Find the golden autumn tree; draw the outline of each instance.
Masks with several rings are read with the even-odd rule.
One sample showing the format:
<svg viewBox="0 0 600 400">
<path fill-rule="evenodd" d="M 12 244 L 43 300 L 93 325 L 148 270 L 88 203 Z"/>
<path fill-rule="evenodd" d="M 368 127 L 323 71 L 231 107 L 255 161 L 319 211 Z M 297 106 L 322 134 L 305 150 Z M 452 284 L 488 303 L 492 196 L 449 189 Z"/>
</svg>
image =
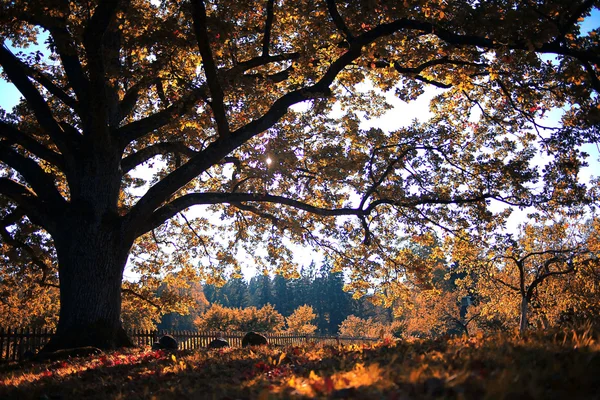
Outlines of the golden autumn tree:
<svg viewBox="0 0 600 400">
<path fill-rule="evenodd" d="M 317 326 L 312 323 L 317 317 L 314 312 L 313 307 L 305 304 L 295 309 L 293 313 L 289 316 L 285 318 L 286 323 L 287 327 L 287 331 L 291 333 L 302 334 L 312 334 L 317 330 Z"/>
<path fill-rule="evenodd" d="M 285 271 L 294 267 L 290 245 L 315 245 L 368 282 L 377 282 L 393 263 L 394 239 L 403 226 L 418 231 L 428 224 L 487 224 L 496 220 L 485 202 L 494 199 L 517 205 L 585 198 L 586 189 L 576 179 L 585 158 L 578 145 L 598 141 L 598 30 L 581 33 L 579 24 L 598 5 L 596 1 L 580 0 L 471 2 L 462 0 L 350 1 L 248 1 L 38 0 L 3 2 L 0 14 L 0 62 L 3 77 L 19 90 L 24 100 L 11 111 L 0 113 L 1 214 L 9 236 L 23 225 L 36 226 L 36 234 L 52 238 L 42 269 L 55 265 L 60 287 L 60 312 L 57 333 L 45 350 L 87 345 L 110 348 L 132 344 L 121 327 L 121 285 L 128 258 L 132 269 L 171 268 L 185 270 L 196 266 L 218 278 L 231 268 L 239 274 L 238 253 L 259 266 Z M 390 108 L 382 91 L 392 91 L 406 102 L 418 98 L 426 87 L 438 88 L 429 122 L 389 131 L 361 127 L 361 119 L 377 117 Z M 544 129 L 538 117 L 557 106 L 565 110 L 560 128 Z M 49 57 L 27 52 L 26 46 L 44 38 Z M 538 151 L 550 161 L 542 171 L 530 163 Z M 2 245 L 20 247 L 20 242 L 3 236 Z M 151 262 L 153 248 L 161 257 L 158 263 Z M 528 185 L 544 179 L 543 190 Z"/>
<path fill-rule="evenodd" d="M 523 335 L 529 327 L 532 307 L 536 310 L 538 323 L 542 326 L 558 323 L 559 318 L 569 310 L 589 308 L 590 300 L 597 298 L 597 281 L 593 271 L 597 271 L 599 253 L 595 243 L 597 232 L 597 221 L 582 223 L 563 216 L 557 220 L 545 218 L 522 225 L 519 235 L 496 235 L 486 243 L 478 242 L 478 238 L 457 237 L 453 243 L 453 258 L 463 265 L 463 270 L 475 275 L 477 279 L 477 283 L 469 282 L 472 287 L 476 287 L 477 295 L 482 298 L 481 314 L 489 319 L 495 318 L 510 324 L 511 320 L 518 320 L 519 332 Z M 573 291 L 579 291 L 579 296 L 574 295 Z"/>
<path fill-rule="evenodd" d="M 283 316 L 277 312 L 271 304 L 267 304 L 260 308 L 253 307 L 239 308 L 232 308 L 226 307 L 214 302 L 206 312 L 196 318 L 194 324 L 198 329 L 208 331 L 235 331 L 246 332 L 250 331 L 267 332 L 278 332 L 282 330 L 285 320 Z"/>
</svg>

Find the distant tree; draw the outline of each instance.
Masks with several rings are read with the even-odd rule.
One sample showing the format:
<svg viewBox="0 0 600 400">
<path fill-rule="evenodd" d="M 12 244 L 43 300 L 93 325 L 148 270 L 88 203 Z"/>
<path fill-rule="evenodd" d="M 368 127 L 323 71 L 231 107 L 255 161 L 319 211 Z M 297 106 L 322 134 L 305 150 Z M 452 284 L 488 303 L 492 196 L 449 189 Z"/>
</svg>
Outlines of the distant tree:
<svg viewBox="0 0 600 400">
<path fill-rule="evenodd" d="M 249 290 L 250 302 L 251 305 L 259 308 L 264 306 L 273 302 L 273 297 L 272 282 L 269 274 L 261 273 L 251 278 L 248 289 Z"/>
<path fill-rule="evenodd" d="M 238 331 L 241 318 L 241 309 L 231 309 L 223 306 L 217 303 L 213 303 L 207 311 L 196 318 L 194 324 L 200 331 Z"/>
<path fill-rule="evenodd" d="M 402 325 L 398 322 L 393 322 L 385 323 L 372 320 L 371 318 L 365 319 L 360 318 L 354 315 L 351 315 L 343 321 L 339 328 L 339 334 L 342 336 L 355 337 L 384 338 L 399 337 L 402 330 Z"/>
<path fill-rule="evenodd" d="M 316 317 L 312 307 L 307 305 L 303 305 L 296 309 L 290 316 L 286 318 L 287 331 L 291 333 L 302 334 L 311 334 L 315 332 L 318 327 L 312 323 Z"/>
<path fill-rule="evenodd" d="M 177 310 L 170 309 L 171 311 L 163 315 L 159 323 L 156 327 L 157 329 L 172 330 L 195 330 L 194 320 L 208 309 L 209 303 L 204 294 L 202 285 L 198 282 L 188 282 L 189 287 L 185 288 L 181 288 L 178 297 L 175 301 L 179 303 L 185 303 L 181 299 L 183 298 L 187 304 L 187 309 Z"/>
<path fill-rule="evenodd" d="M 212 284 L 205 284 L 203 287 L 203 291 L 207 300 L 210 304 L 215 303 L 220 303 L 219 299 L 218 298 L 218 289 L 219 289 L 216 285 Z"/>
<path fill-rule="evenodd" d="M 234 308 L 243 308 L 249 306 L 250 298 L 247 281 L 241 276 L 239 277 L 235 277 L 228 279 L 226 283 L 222 287 L 218 288 L 218 302 L 227 307 Z"/>
<path fill-rule="evenodd" d="M 275 309 L 271 304 L 267 303 L 262 308 L 250 307 L 242 309 L 242 317 L 239 325 L 238 330 L 247 332 L 247 331 L 270 332 L 279 332 L 284 328 L 285 320 L 283 316 L 275 310 Z"/>
<path fill-rule="evenodd" d="M 505 313 L 507 318 L 517 318 L 520 333 L 524 334 L 530 324 L 531 307 L 534 307 L 542 325 L 548 325 L 548 313 L 551 307 L 566 308 L 570 302 L 569 298 L 562 295 L 566 286 L 560 284 L 569 281 L 569 276 L 576 278 L 581 270 L 592 271 L 600 253 L 593 247 L 594 241 L 589 239 L 597 235 L 593 228 L 589 230 L 586 225 L 564 217 L 554 218 L 523 224 L 516 239 L 511 235 L 496 235 L 492 244 L 484 244 L 473 237 L 462 237 L 455 240 L 454 256 L 471 269 L 478 271 L 478 293 L 486 297 L 482 313 L 493 317 L 497 314 Z M 591 227 L 598 226 L 592 223 Z"/>
<path fill-rule="evenodd" d="M 180 273 L 174 273 L 163 277 L 154 277 L 144 276 L 136 282 L 125 281 L 123 285 L 123 307 L 122 311 L 123 325 L 129 329 L 153 330 L 160 326 L 165 329 L 192 329 L 192 321 L 197 315 L 205 310 L 208 304 L 199 283 Z"/>
<path fill-rule="evenodd" d="M 290 280 L 279 274 L 274 277 L 272 286 L 273 288 L 273 304 L 276 309 L 284 316 L 288 316 L 294 311 L 294 307 L 293 296 Z"/>
<path fill-rule="evenodd" d="M 307 304 L 312 305 L 314 300 L 312 287 L 316 274 L 316 264 L 312 260 L 310 264 L 301 268 L 297 277 L 293 278 L 290 282 L 289 286 L 292 293 L 292 309 L 296 309 L 302 305 Z"/>
<path fill-rule="evenodd" d="M 259 309 L 255 307 L 239 308 L 228 308 L 215 303 L 203 314 L 196 318 L 194 324 L 199 330 L 218 331 L 241 331 L 278 332 L 283 329 L 285 321 L 283 316 L 276 311 L 272 305 L 268 304 Z"/>
<path fill-rule="evenodd" d="M 330 315 L 329 294 L 327 291 L 327 277 L 326 272 L 322 271 L 322 265 L 317 271 L 317 273 L 311 284 L 310 291 L 311 295 L 308 303 L 313 307 L 317 317 L 316 320 L 318 331 L 324 333 L 328 331 L 329 325 Z"/>
<path fill-rule="evenodd" d="M 352 312 L 352 298 L 350 294 L 344 290 L 345 285 L 344 280 L 344 274 L 340 271 L 334 272 L 331 267 L 326 268 L 327 274 L 325 295 L 329 308 L 329 326 L 327 327 L 327 331 L 332 334 L 337 333 L 340 325 Z"/>
</svg>

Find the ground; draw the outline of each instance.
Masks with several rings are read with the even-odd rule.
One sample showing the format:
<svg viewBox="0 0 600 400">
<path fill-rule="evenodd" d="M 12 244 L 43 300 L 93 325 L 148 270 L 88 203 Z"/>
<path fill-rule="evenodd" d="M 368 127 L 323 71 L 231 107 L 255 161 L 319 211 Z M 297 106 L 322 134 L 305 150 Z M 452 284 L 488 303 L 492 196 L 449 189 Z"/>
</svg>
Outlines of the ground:
<svg viewBox="0 0 600 400">
<path fill-rule="evenodd" d="M 301 346 L 240 348 L 167 352 L 147 349 L 131 349 L 92 356 L 45 363 L 26 363 L 0 366 L 0 399 L 285 399 L 289 398 L 356 399 L 428 399 L 432 398 L 479 399 L 483 398 L 498 399 L 600 399 L 600 340 L 589 331 L 557 331 L 552 333 L 534 334 L 522 339 L 510 335 L 480 336 L 468 338 L 448 338 L 436 340 L 388 340 L 368 345 L 340 345 L 336 346 L 311 344 Z"/>
</svg>

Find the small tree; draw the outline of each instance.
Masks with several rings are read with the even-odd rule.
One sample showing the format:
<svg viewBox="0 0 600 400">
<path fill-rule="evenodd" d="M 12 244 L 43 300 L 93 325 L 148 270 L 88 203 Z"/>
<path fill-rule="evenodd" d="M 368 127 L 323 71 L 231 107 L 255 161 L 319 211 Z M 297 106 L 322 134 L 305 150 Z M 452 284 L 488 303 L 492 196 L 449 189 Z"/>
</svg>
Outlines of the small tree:
<svg viewBox="0 0 600 400">
<path fill-rule="evenodd" d="M 282 330 L 285 322 L 284 317 L 278 312 L 275 309 L 271 304 L 268 303 L 259 309 L 255 307 L 249 307 L 242 310 L 242 319 L 238 330 L 243 331 L 274 332 L 278 332 Z"/>
<path fill-rule="evenodd" d="M 376 338 L 385 338 L 398 337 L 403 328 L 400 321 L 394 321 L 390 323 L 384 323 L 375 321 L 370 318 L 366 319 L 366 320 L 353 315 L 351 315 L 344 320 L 340 326 L 339 331 L 340 336 Z"/>
<path fill-rule="evenodd" d="M 571 221 L 565 218 L 555 221 L 546 218 L 537 222 L 523 225 L 516 240 L 512 235 L 494 235 L 492 245 L 480 242 L 480 246 L 473 244 L 478 241 L 471 237 L 463 237 L 454 242 L 455 249 L 463 249 L 454 253 L 468 269 L 477 271 L 480 276 L 477 287 L 481 295 L 486 297 L 487 302 L 482 308 L 482 314 L 491 317 L 504 314 L 508 320 L 512 314 L 519 319 L 519 333 L 524 334 L 528 327 L 532 305 L 543 314 L 544 296 L 551 296 L 557 302 L 556 307 L 564 308 L 568 299 L 561 294 L 554 280 L 570 276 L 574 277 L 582 267 L 588 270 L 591 265 L 597 262 L 597 251 L 590 247 L 588 241 L 596 234 L 583 224 Z M 547 318 L 542 315 L 542 324 L 547 326 Z M 557 291 L 548 294 L 553 288 Z"/>
<path fill-rule="evenodd" d="M 207 331 L 233 331 L 238 330 L 241 318 L 241 309 L 233 309 L 225 307 L 215 303 L 203 314 L 194 321 L 195 326 L 200 330 Z"/>
<path fill-rule="evenodd" d="M 258 310 L 256 307 L 238 308 L 231 308 L 225 307 L 219 304 L 214 304 L 202 315 L 197 318 L 194 323 L 198 329 L 203 330 L 232 331 L 245 331 L 276 332 L 281 331 L 284 325 L 284 317 L 276 311 L 272 305 L 268 304 Z"/>
<path fill-rule="evenodd" d="M 308 305 L 304 305 L 297 308 L 290 316 L 286 318 L 287 330 L 292 333 L 301 334 L 311 334 L 315 332 L 318 327 L 312 323 L 316 317 L 312 307 Z"/>
</svg>

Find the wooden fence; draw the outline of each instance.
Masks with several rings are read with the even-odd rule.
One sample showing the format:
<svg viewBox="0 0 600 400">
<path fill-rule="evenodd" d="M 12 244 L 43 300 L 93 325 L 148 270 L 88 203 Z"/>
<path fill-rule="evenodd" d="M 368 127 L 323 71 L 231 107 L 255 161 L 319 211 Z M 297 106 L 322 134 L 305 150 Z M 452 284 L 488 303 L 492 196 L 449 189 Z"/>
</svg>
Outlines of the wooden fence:
<svg viewBox="0 0 600 400">
<path fill-rule="evenodd" d="M 128 333 L 134 344 L 140 347 L 147 347 L 158 341 L 160 337 L 167 334 L 172 336 L 178 341 L 180 350 L 190 350 L 204 348 L 213 340 L 217 338 L 225 338 L 232 347 L 241 347 L 244 332 L 226 332 L 170 331 L 155 331 L 129 330 Z M 26 328 L 22 329 L 0 328 L 0 362 L 15 361 L 20 361 L 26 353 L 35 353 L 47 343 L 55 332 L 47 329 L 32 329 Z M 379 340 L 376 338 L 331 336 L 323 335 L 298 335 L 286 333 L 279 334 L 271 333 L 264 333 L 270 343 L 277 345 L 294 345 L 312 342 L 322 344 L 353 343 L 362 343 Z"/>
</svg>

